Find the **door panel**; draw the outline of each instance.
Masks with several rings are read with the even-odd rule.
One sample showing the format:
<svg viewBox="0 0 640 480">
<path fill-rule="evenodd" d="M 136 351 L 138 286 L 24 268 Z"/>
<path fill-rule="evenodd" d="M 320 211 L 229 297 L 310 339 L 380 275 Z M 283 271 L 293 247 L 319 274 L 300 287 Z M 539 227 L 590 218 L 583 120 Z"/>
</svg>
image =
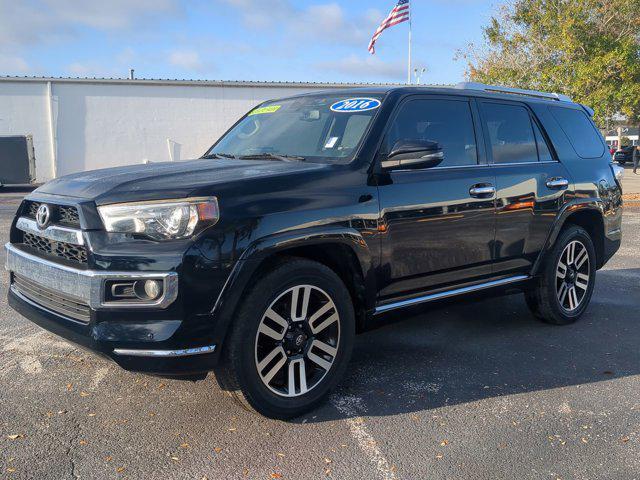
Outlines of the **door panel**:
<svg viewBox="0 0 640 480">
<path fill-rule="evenodd" d="M 486 185 L 496 185 L 492 169 L 487 166 L 459 168 L 437 168 L 420 171 L 407 171 L 391 172 L 391 184 L 379 187 L 383 226 L 381 264 L 382 279 L 381 300 L 398 295 L 408 295 L 426 290 L 490 276 L 492 271 L 492 250 L 495 232 L 494 227 L 494 197 L 484 198 L 475 198 L 470 195 L 470 188 L 477 184 Z"/>
<path fill-rule="evenodd" d="M 563 165 L 556 160 L 545 135 L 533 113 L 526 105 L 519 102 L 493 101 L 480 101 L 480 108 L 483 128 L 488 142 L 488 159 L 494 170 L 497 190 L 496 207 L 496 229 L 494 274 L 528 273 L 541 250 L 554 221 L 564 202 L 564 195 L 571 186 L 569 174 Z"/>
<path fill-rule="evenodd" d="M 494 165 L 497 185 L 497 209 L 495 253 L 496 260 L 495 269 L 496 274 L 520 273 L 529 271 L 543 247 L 549 232 L 563 203 L 566 190 L 548 187 L 547 182 L 554 179 L 562 178 L 569 179 L 568 174 L 564 166 L 557 161 L 517 165 Z"/>
</svg>

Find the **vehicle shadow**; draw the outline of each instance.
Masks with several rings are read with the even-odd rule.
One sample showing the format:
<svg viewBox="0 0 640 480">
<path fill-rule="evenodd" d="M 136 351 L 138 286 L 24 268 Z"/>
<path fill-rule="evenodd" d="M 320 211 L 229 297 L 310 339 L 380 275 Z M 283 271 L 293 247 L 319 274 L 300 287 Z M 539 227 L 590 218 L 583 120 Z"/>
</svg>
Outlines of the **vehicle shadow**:
<svg viewBox="0 0 640 480">
<path fill-rule="evenodd" d="M 535 319 L 528 309 L 521 294 L 488 299 L 457 300 L 423 309 L 400 323 L 394 323 L 357 337 L 348 376 L 344 379 L 328 404 L 295 422 L 321 422 L 357 416 L 385 416 L 426 411 L 442 407 L 496 397 L 609 380 L 615 378 L 640 374 L 640 324 L 637 313 L 640 308 L 640 288 L 629 288 L 632 284 L 640 287 L 640 269 L 600 270 L 592 302 L 582 319 L 575 324 L 566 326 L 547 325 Z"/>
</svg>

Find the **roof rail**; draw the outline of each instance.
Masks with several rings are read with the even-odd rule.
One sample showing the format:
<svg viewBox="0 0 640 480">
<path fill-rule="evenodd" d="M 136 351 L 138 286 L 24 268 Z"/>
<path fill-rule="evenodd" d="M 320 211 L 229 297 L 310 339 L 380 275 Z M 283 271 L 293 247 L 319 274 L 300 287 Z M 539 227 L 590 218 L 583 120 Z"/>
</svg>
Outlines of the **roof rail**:
<svg viewBox="0 0 640 480">
<path fill-rule="evenodd" d="M 506 87 L 489 85 L 473 82 L 459 82 L 455 88 L 469 90 L 475 90 L 496 93 L 502 93 L 520 95 L 540 98 L 544 98 L 557 101 L 572 102 L 571 98 L 563 94 L 542 92 L 538 91 Z"/>
</svg>

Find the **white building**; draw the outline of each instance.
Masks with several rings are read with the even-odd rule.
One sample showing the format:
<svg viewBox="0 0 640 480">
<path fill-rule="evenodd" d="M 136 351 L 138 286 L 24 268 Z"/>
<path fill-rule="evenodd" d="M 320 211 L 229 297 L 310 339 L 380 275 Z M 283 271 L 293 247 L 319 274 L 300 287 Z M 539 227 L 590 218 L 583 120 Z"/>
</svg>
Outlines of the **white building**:
<svg viewBox="0 0 640 480">
<path fill-rule="evenodd" d="M 97 79 L 0 77 L 0 136 L 13 135 L 32 135 L 36 163 L 36 182 L 40 183 L 59 176 L 79 171 L 153 161 L 171 161 L 198 157 L 243 114 L 262 101 L 314 90 L 364 85 L 307 83 L 251 82 L 126 79 Z"/>
<path fill-rule="evenodd" d="M 605 139 L 608 144 L 614 147 L 619 147 L 620 138 L 625 137 L 629 138 L 629 144 L 635 146 L 640 145 L 639 135 L 639 131 L 638 127 L 631 127 L 625 126 L 618 129 L 606 132 L 605 133 Z"/>
</svg>

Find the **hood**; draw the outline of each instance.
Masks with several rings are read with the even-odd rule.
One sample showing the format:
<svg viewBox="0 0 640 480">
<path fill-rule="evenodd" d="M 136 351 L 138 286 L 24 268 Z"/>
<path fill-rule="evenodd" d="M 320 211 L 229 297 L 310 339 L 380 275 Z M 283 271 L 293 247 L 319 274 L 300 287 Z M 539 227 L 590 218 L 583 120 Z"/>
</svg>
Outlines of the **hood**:
<svg viewBox="0 0 640 480">
<path fill-rule="evenodd" d="M 198 159 L 187 161 L 143 164 L 103 169 L 71 174 L 51 181 L 35 190 L 34 194 L 41 193 L 51 195 L 58 195 L 86 200 L 92 200 L 99 204 L 128 201 L 149 200 L 187 197 L 207 187 L 258 178 L 284 175 L 327 168 L 327 165 L 301 162 L 286 162 L 266 160 Z"/>
</svg>

